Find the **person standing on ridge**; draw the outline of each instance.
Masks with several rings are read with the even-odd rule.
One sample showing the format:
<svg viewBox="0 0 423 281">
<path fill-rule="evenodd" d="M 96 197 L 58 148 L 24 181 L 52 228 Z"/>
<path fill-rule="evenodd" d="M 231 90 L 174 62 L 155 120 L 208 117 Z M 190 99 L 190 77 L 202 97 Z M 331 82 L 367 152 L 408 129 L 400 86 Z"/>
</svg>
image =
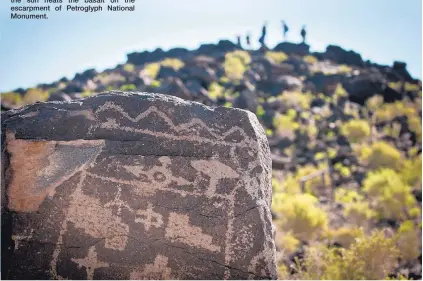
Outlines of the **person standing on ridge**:
<svg viewBox="0 0 423 281">
<path fill-rule="evenodd" d="M 265 22 L 262 28 L 262 33 L 260 39 L 259 37 L 259 42 L 262 46 L 262 48 L 265 44 L 265 39 L 267 31 L 267 22 Z"/>
<path fill-rule="evenodd" d="M 284 41 L 286 41 L 287 32 L 289 31 L 289 27 L 287 26 L 286 22 L 282 20 L 283 37 Z"/>
<path fill-rule="evenodd" d="M 306 27 L 304 24 L 301 31 L 302 43 L 305 43 L 307 31 L 306 33 Z"/>
<path fill-rule="evenodd" d="M 249 49 L 251 48 L 250 35 L 250 33 L 247 33 L 246 38 L 246 43 Z"/>
<path fill-rule="evenodd" d="M 241 36 L 237 35 L 237 44 L 240 48 L 241 46 Z"/>
</svg>

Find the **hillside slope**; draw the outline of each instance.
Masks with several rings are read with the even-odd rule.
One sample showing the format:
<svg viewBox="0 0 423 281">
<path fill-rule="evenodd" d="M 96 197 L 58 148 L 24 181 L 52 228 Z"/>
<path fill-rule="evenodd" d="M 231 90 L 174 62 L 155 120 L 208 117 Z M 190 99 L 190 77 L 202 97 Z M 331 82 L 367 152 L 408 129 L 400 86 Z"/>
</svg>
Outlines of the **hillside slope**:
<svg viewBox="0 0 423 281">
<path fill-rule="evenodd" d="M 196 51 L 180 48 L 128 54 L 127 63 L 100 73 L 93 69 L 77 74 L 70 80 L 63 78 L 53 83 L 2 94 L 2 111 L 41 101 L 67 101 L 83 98 L 104 91 L 144 91 L 168 94 L 214 106 L 229 106 L 247 109 L 255 113 L 266 130 L 273 157 L 273 210 L 281 278 L 320 279 L 380 279 L 402 275 L 411 279 L 421 279 L 421 187 L 422 165 L 421 151 L 422 133 L 422 83 L 407 72 L 405 63 L 396 62 L 391 66 L 378 65 L 362 59 L 359 53 L 329 45 L 324 53 L 311 53 L 306 44 L 281 43 L 273 49 L 245 50 L 229 41 L 222 40 L 217 44 L 201 45 Z"/>
</svg>

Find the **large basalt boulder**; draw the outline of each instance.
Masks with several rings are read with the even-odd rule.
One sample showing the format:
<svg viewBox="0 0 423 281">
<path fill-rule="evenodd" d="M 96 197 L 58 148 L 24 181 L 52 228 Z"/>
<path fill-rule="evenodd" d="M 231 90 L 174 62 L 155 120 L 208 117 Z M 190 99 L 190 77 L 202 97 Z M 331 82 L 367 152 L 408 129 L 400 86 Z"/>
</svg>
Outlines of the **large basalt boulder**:
<svg viewBox="0 0 423 281">
<path fill-rule="evenodd" d="M 323 55 L 323 59 L 327 59 L 335 62 L 339 64 L 344 64 L 358 66 L 363 66 L 364 62 L 360 54 L 357 53 L 351 50 L 348 51 L 338 46 L 334 45 L 330 45 L 326 47 L 326 52 L 321 55 Z"/>
<path fill-rule="evenodd" d="M 274 234 L 271 219 L 271 160 L 269 148 L 263 129 L 254 114 L 240 109 L 215 108 L 169 96 L 157 94 L 112 92 L 69 103 L 37 103 L 19 110 L 2 113 L 2 242 L 1 271 L 2 279 L 255 279 L 276 279 L 276 272 Z"/>
<path fill-rule="evenodd" d="M 289 55 L 297 55 L 304 56 L 309 54 L 310 52 L 310 46 L 304 43 L 299 43 L 299 44 L 288 42 L 282 42 L 275 46 L 273 50 L 276 51 L 281 51 Z"/>
</svg>

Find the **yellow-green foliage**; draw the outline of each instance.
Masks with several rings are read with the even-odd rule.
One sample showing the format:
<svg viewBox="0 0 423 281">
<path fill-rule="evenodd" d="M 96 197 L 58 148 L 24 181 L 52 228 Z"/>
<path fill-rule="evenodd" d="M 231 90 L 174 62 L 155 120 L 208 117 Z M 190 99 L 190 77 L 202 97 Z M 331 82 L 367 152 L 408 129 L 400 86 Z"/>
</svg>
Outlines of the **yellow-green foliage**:
<svg viewBox="0 0 423 281">
<path fill-rule="evenodd" d="M 308 63 L 310 64 L 314 64 L 318 62 L 317 58 L 311 55 L 307 55 L 303 57 L 303 60 Z"/>
<path fill-rule="evenodd" d="M 281 135 L 288 137 L 293 137 L 294 132 L 299 128 L 299 124 L 293 120 L 290 116 L 277 113 L 274 117 L 273 122 L 273 126 L 275 127 L 278 134 Z"/>
<path fill-rule="evenodd" d="M 398 138 L 400 136 L 401 128 L 401 124 L 397 122 L 392 122 L 394 123 L 388 124 L 383 128 L 384 135 L 390 136 L 394 138 Z"/>
<path fill-rule="evenodd" d="M 183 67 L 184 66 L 184 62 L 179 59 L 173 58 L 167 58 L 160 62 L 161 67 L 162 66 L 169 67 L 174 69 L 176 71 Z"/>
<path fill-rule="evenodd" d="M 347 97 L 348 95 L 347 91 L 343 88 L 342 84 L 338 83 L 334 93 L 335 98 L 336 97 Z"/>
<path fill-rule="evenodd" d="M 216 99 L 220 97 L 223 97 L 225 88 L 216 82 L 212 82 L 209 86 L 208 93 L 209 93 L 209 97 L 213 99 Z"/>
<path fill-rule="evenodd" d="M 263 117 L 265 115 L 265 111 L 262 105 L 258 105 L 256 111 L 256 115 L 259 117 Z"/>
<path fill-rule="evenodd" d="M 184 66 L 184 64 L 181 60 L 174 58 L 167 58 L 162 61 L 147 64 L 144 68 L 144 72 L 151 77 L 151 78 L 156 79 L 157 75 L 159 72 L 161 66 L 169 67 L 175 69 L 173 70 L 178 70 Z"/>
<path fill-rule="evenodd" d="M 144 72 L 148 75 L 153 79 L 155 79 L 156 78 L 158 73 L 160 69 L 160 64 L 156 62 L 155 63 L 151 63 L 147 64 L 144 68 Z"/>
<path fill-rule="evenodd" d="M 282 250 L 285 255 L 290 255 L 294 253 L 297 249 L 300 243 L 300 241 L 292 235 L 292 233 L 277 232 L 275 239 L 276 245 Z"/>
<path fill-rule="evenodd" d="M 324 175 L 325 184 L 326 186 L 323 185 L 322 176 L 320 175 L 316 177 L 310 179 L 306 181 L 304 187 L 304 191 L 315 195 L 318 195 L 322 188 L 326 188 L 325 187 L 330 185 L 330 177 L 327 172 Z M 303 167 L 299 168 L 296 175 L 297 181 L 301 181 L 299 180 L 304 177 L 315 173 L 321 170 L 326 168 L 325 164 L 320 164 L 318 168 L 312 165 L 301 166 Z"/>
<path fill-rule="evenodd" d="M 356 241 L 356 239 L 364 236 L 364 232 L 361 228 L 353 227 L 342 227 L 340 228 L 335 230 L 329 231 L 330 233 L 330 237 L 333 243 L 336 243 L 340 245 L 345 248 L 347 248 Z"/>
<path fill-rule="evenodd" d="M 334 166 L 335 170 L 339 172 L 343 177 L 347 178 L 351 176 L 351 170 L 347 167 L 343 165 L 341 164 L 343 163 L 336 163 Z"/>
<path fill-rule="evenodd" d="M 383 141 L 378 141 L 380 142 L 376 142 L 369 146 L 362 146 L 359 157 L 360 157 L 360 160 L 367 164 L 369 168 L 374 169 L 388 168 L 395 169 L 400 169 L 402 166 L 402 157 L 400 151 L 396 148 L 388 143 Z"/>
<path fill-rule="evenodd" d="M 374 95 L 366 101 L 366 105 L 369 110 L 373 112 L 375 111 L 382 106 L 383 102 L 384 101 L 382 96 L 378 95 Z"/>
<path fill-rule="evenodd" d="M 363 183 L 363 190 L 372 200 L 375 209 L 381 218 L 396 219 L 403 219 L 409 217 L 408 211 L 416 205 L 414 197 L 411 192 L 411 188 L 403 182 L 398 173 L 390 169 L 383 169 L 368 174 Z"/>
<path fill-rule="evenodd" d="M 405 82 L 404 86 L 404 90 L 408 92 L 409 91 L 413 92 L 417 92 L 417 91 L 421 90 L 421 86 L 417 84 L 413 84 L 408 82 Z M 400 81 L 396 82 L 390 82 L 389 81 L 388 86 L 398 91 L 400 91 L 402 87 L 402 82 Z"/>
<path fill-rule="evenodd" d="M 132 64 L 126 63 L 128 64 L 123 65 L 123 70 L 130 73 L 131 71 L 132 73 L 135 69 L 135 66 Z"/>
<path fill-rule="evenodd" d="M 418 230 L 413 222 L 414 221 L 406 221 L 402 223 L 398 231 L 397 238 L 397 244 L 401 254 L 402 258 L 407 261 L 411 261 L 418 258 L 421 253 L 420 248 L 421 250 L 421 231 Z"/>
<path fill-rule="evenodd" d="M 361 226 L 367 226 L 372 218 L 377 214 L 372 210 L 370 208 L 369 202 L 364 201 L 364 196 L 360 194 L 356 191 L 343 188 L 338 188 L 335 192 L 335 201 L 344 204 L 344 210 L 343 214 L 349 221 L 356 225 Z"/>
<path fill-rule="evenodd" d="M 281 222 L 281 226 L 284 231 L 291 231 L 295 238 L 306 241 L 312 240 L 320 236 L 324 232 L 326 231 L 328 222 L 327 214 L 321 209 L 316 206 L 318 199 L 310 194 L 298 194 L 296 195 L 287 195 L 282 198 L 277 209 L 282 215 Z"/>
<path fill-rule="evenodd" d="M 136 86 L 133 84 L 124 84 L 126 85 L 122 85 L 120 88 L 121 91 L 134 91 L 136 90 Z"/>
<path fill-rule="evenodd" d="M 1 94 L 1 97 L 2 103 L 12 106 L 20 107 L 18 106 L 20 106 L 22 102 L 22 98 L 20 94 L 18 93 L 12 92 L 9 92 Z"/>
<path fill-rule="evenodd" d="M 346 74 L 352 72 L 352 68 L 350 66 L 343 64 L 338 67 L 338 71 L 337 72 L 342 74 Z"/>
<path fill-rule="evenodd" d="M 390 273 L 394 270 L 399 256 L 399 252 L 396 248 L 394 239 L 388 238 L 380 231 L 376 231 L 369 237 L 364 237 L 359 238 L 349 248 L 340 251 L 334 248 L 330 249 L 322 246 L 309 247 L 306 251 L 303 263 L 297 265 L 297 273 L 294 279 L 311 280 L 378 280 L 387 278 Z"/>
<path fill-rule="evenodd" d="M 266 51 L 265 57 L 277 63 L 281 63 L 286 60 L 288 59 L 288 55 L 286 53 L 282 52 L 280 52 L 268 51 L 267 53 Z"/>
<path fill-rule="evenodd" d="M 157 80 L 153 80 L 150 85 L 151 87 L 155 88 L 160 87 L 161 83 L 161 82 Z"/>
<path fill-rule="evenodd" d="M 416 134 L 418 142 L 422 142 L 422 126 L 421 119 L 417 116 L 413 116 L 408 118 L 408 123 L 410 130 Z"/>
<path fill-rule="evenodd" d="M 28 89 L 22 100 L 22 101 L 24 105 L 29 104 L 30 104 L 41 101 L 46 101 L 48 98 L 48 92 L 44 91 L 40 89 L 35 88 L 32 88 Z"/>
<path fill-rule="evenodd" d="M 402 170 L 401 171 L 401 176 L 404 181 L 404 182 L 413 187 L 420 189 L 422 184 L 422 159 L 421 155 L 417 155 L 419 156 L 416 156 L 411 159 L 404 161 L 404 165 Z"/>
<path fill-rule="evenodd" d="M 364 141 L 366 138 L 370 136 L 371 129 L 368 123 L 364 120 L 350 120 L 342 125 L 341 129 L 341 133 L 348 138 L 349 141 L 353 143 L 360 142 Z"/>
<path fill-rule="evenodd" d="M 409 119 L 413 117 L 418 116 L 416 108 L 414 108 L 414 105 L 408 102 L 404 101 L 397 101 L 393 103 L 386 103 L 376 109 L 375 113 L 376 121 L 379 122 L 388 122 L 392 121 L 395 117 L 403 116 L 407 116 Z"/>
<path fill-rule="evenodd" d="M 310 108 L 311 99 L 312 99 L 311 95 L 309 93 L 293 92 L 283 92 L 281 96 L 277 97 L 288 107 L 297 107 L 302 109 L 305 110 Z"/>
<path fill-rule="evenodd" d="M 251 62 L 251 56 L 247 53 L 249 52 L 237 50 L 239 51 L 236 51 L 225 54 L 225 59 L 224 64 L 223 64 L 226 76 L 231 80 L 238 80 L 242 79 L 243 76 L 245 71 L 246 71 L 247 67 Z"/>
</svg>

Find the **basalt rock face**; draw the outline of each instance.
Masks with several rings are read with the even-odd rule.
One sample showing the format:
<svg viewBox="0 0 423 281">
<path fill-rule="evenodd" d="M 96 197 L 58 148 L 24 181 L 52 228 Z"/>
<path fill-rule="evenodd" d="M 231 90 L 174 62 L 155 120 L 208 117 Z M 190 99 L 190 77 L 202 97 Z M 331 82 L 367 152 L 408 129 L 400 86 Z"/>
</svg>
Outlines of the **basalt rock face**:
<svg viewBox="0 0 423 281">
<path fill-rule="evenodd" d="M 166 95 L 125 93 L 113 92 L 70 103 L 37 103 L 19 110 L 12 110 L 2 114 L 2 279 L 190 279 L 276 279 L 275 249 L 270 209 L 271 193 L 271 157 L 266 137 L 254 114 L 240 109 L 213 108 Z"/>
</svg>

